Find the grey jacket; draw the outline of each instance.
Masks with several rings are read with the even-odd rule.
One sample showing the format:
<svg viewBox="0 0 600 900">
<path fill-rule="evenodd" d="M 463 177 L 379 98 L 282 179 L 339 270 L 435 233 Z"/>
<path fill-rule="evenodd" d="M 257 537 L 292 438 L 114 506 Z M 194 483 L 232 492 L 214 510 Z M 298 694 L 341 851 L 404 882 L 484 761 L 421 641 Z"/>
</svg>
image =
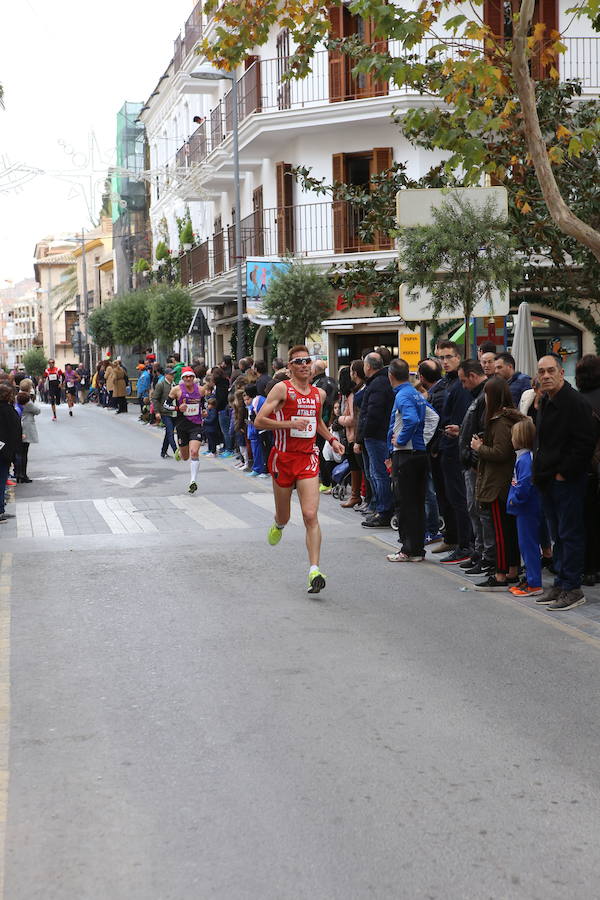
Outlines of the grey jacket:
<svg viewBox="0 0 600 900">
<path fill-rule="evenodd" d="M 30 401 L 23 407 L 21 419 L 22 432 L 23 436 L 23 441 L 29 443 L 38 443 L 39 441 L 37 426 L 35 420 L 35 416 L 39 415 L 41 411 L 37 405 Z"/>
<path fill-rule="evenodd" d="M 164 410 L 164 403 L 168 397 L 170 392 L 174 385 L 174 382 L 170 383 L 164 378 L 157 383 L 152 394 L 152 402 L 154 407 L 154 411 L 160 415 L 170 415 L 172 418 L 177 412 L 172 412 L 170 413 Z"/>
</svg>

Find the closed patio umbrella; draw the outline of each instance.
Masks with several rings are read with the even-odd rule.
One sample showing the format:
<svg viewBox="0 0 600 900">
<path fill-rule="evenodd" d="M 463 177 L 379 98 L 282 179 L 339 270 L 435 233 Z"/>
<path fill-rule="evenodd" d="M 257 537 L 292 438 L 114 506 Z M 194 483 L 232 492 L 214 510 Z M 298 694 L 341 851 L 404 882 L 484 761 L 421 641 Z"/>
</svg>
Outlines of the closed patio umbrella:
<svg viewBox="0 0 600 900">
<path fill-rule="evenodd" d="M 533 378 L 537 373 L 537 355 L 534 341 L 529 304 L 524 301 L 519 306 L 512 347 L 512 353 L 516 363 L 516 370 L 529 375 Z"/>
</svg>

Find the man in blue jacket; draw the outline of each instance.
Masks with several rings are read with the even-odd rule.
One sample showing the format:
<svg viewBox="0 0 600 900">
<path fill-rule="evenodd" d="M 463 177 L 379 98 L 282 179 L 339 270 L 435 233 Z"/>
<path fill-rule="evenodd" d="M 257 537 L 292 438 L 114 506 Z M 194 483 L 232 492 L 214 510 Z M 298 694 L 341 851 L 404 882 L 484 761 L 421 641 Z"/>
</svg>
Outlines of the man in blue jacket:
<svg viewBox="0 0 600 900">
<path fill-rule="evenodd" d="M 424 560 L 425 506 L 425 494 L 429 469 L 424 434 L 427 405 L 425 398 L 409 384 L 409 364 L 404 359 L 393 359 L 388 368 L 388 378 L 395 395 L 388 431 L 388 446 L 392 462 L 392 481 L 394 489 L 396 514 L 398 518 L 400 550 L 386 556 L 389 562 L 418 562 Z"/>
<path fill-rule="evenodd" d="M 520 400 L 523 393 L 531 388 L 531 377 L 516 370 L 516 362 L 514 358 L 511 354 L 505 352 L 497 355 L 495 362 L 495 374 L 507 381 L 515 407 L 518 409 Z"/>
</svg>

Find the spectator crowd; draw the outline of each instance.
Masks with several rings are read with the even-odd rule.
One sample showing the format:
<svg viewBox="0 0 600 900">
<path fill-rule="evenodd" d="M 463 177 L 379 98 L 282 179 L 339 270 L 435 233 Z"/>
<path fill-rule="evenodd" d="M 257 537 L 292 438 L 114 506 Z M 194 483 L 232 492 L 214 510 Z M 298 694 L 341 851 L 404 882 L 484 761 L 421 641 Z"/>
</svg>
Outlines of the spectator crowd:
<svg viewBox="0 0 600 900">
<path fill-rule="evenodd" d="M 386 557 L 390 563 L 422 563 L 428 545 L 443 566 L 459 566 L 477 591 L 510 591 L 517 597 L 532 597 L 552 610 L 569 610 L 586 602 L 582 587 L 600 581 L 600 527 L 597 510 L 600 451 L 600 356 L 586 355 L 576 364 L 576 388 L 566 381 L 561 357 L 550 352 L 539 360 L 535 379 L 518 371 L 511 353 L 498 353 L 492 341 L 480 345 L 477 359 L 463 359 L 458 344 L 440 339 L 432 357 L 421 361 L 414 377 L 404 359 L 394 358 L 386 347 L 373 348 L 331 377 L 321 359 L 313 363 L 313 383 L 325 391 L 323 420 L 346 448 L 341 458 L 319 437 L 321 493 L 342 495 L 341 507 L 358 514 L 365 529 L 398 528 L 399 549 Z M 163 369 L 150 350 L 137 366 L 137 397 L 141 422 L 164 428 L 161 457 L 177 454 L 176 428 L 179 413 L 172 400 L 172 387 L 180 382 L 182 369 L 193 371 L 200 393 L 204 456 L 229 459 L 249 477 L 268 479 L 266 464 L 272 444 L 272 432 L 257 430 L 253 422 L 273 385 L 290 377 L 284 360 L 276 359 L 270 365 L 247 356 L 236 364 L 226 355 L 220 365 L 208 369 L 203 359 L 194 359 L 190 368 L 173 352 Z M 61 390 L 120 413 L 128 411 L 129 377 L 120 359 L 100 362 L 91 376 L 82 365 L 52 379 L 51 367 L 36 384 L 19 370 L 0 375 L 0 484 L 5 484 L 12 464 L 14 479 L 27 482 L 28 443 L 37 441 L 35 395 L 52 404 Z M 541 583 L 544 567 L 554 575 L 554 584 L 545 591 Z M 4 491 L 0 491 L 0 521 L 5 521 Z"/>
</svg>

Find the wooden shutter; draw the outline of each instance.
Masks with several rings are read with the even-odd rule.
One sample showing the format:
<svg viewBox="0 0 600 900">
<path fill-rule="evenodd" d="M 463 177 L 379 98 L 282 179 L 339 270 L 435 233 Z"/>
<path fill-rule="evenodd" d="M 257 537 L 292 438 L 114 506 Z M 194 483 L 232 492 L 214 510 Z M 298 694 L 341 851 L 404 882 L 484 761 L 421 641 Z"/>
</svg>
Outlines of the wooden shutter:
<svg viewBox="0 0 600 900">
<path fill-rule="evenodd" d="M 496 37 L 500 38 L 504 38 L 504 5 L 503 0 L 484 0 L 484 24 L 488 26 Z"/>
<path fill-rule="evenodd" d="M 531 73 L 533 79 L 540 80 L 548 77 L 549 66 L 544 66 L 541 59 L 544 47 L 550 43 L 550 35 L 553 30 L 558 31 L 558 12 L 556 0 L 536 0 L 532 22 L 532 28 L 539 23 L 543 23 L 547 26 L 544 35 L 544 40 L 537 45 L 531 58 Z M 558 59 L 555 64 L 558 69 Z"/>
<path fill-rule="evenodd" d="M 293 184 L 292 165 L 284 162 L 278 162 L 276 166 L 277 225 L 277 242 L 278 254 L 282 257 L 286 252 L 293 253 L 295 248 L 293 194 Z"/>
<path fill-rule="evenodd" d="M 260 256 L 264 256 L 264 239 L 263 216 L 263 188 L 262 185 L 253 190 L 253 234 L 249 254 Z"/>
<path fill-rule="evenodd" d="M 329 66 L 329 102 L 338 102 L 345 99 L 346 63 L 346 57 L 341 52 L 330 50 L 328 54 Z M 344 35 L 344 6 L 336 6 L 330 8 L 328 12 L 329 22 L 329 37 L 333 39 L 341 39 Z"/>
<path fill-rule="evenodd" d="M 334 200 L 333 205 L 333 235 L 334 251 L 337 253 L 344 253 L 347 242 L 347 205 L 346 201 Z M 346 158 L 344 153 L 333 154 L 332 161 L 332 179 L 333 183 L 346 183 Z"/>
<path fill-rule="evenodd" d="M 370 172 L 371 178 L 375 175 L 390 169 L 393 164 L 393 148 L 390 147 L 386 148 L 374 148 L 372 152 L 370 167 Z M 380 250 L 391 249 L 392 245 L 392 239 L 387 235 L 377 232 L 375 236 L 375 240 L 376 248 Z"/>
<path fill-rule="evenodd" d="M 260 57 L 251 55 L 245 58 L 245 73 L 243 77 L 244 82 L 240 106 L 240 119 L 253 112 L 257 112 L 261 111 L 261 69 Z"/>
<path fill-rule="evenodd" d="M 389 86 L 387 81 L 377 80 L 370 74 L 367 74 L 365 87 L 361 93 L 361 96 L 371 97 L 384 96 L 389 93 Z M 374 31 L 374 20 L 371 18 L 365 20 L 364 25 L 364 40 L 365 44 L 376 44 L 376 52 L 386 52 L 388 48 L 388 41 L 380 38 L 376 38 Z"/>
</svg>

